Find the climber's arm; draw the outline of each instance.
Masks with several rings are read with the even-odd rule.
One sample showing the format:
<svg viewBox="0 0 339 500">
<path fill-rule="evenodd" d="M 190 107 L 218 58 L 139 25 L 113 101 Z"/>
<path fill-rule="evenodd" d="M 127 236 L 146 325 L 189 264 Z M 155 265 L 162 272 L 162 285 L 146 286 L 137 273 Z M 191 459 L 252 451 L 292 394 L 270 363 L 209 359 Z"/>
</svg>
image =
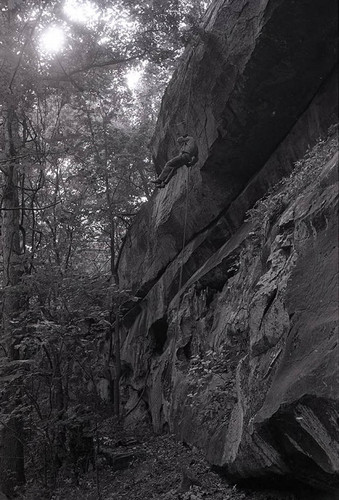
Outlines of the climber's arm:
<svg viewBox="0 0 339 500">
<path fill-rule="evenodd" d="M 196 164 L 198 160 L 198 156 L 193 156 L 189 162 L 187 163 L 187 167 L 191 167 L 195 165 Z"/>
</svg>

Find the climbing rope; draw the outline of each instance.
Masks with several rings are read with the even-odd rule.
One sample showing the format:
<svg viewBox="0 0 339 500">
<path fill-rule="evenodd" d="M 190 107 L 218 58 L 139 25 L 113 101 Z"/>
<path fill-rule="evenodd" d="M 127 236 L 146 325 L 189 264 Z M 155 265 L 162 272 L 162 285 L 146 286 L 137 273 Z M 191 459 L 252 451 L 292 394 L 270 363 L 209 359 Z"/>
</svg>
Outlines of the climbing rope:
<svg viewBox="0 0 339 500">
<path fill-rule="evenodd" d="M 188 127 L 188 119 L 190 106 L 191 96 L 191 92 L 193 76 L 194 70 L 193 65 L 192 63 L 191 69 L 192 67 L 191 71 L 188 88 L 188 98 L 186 108 L 185 120 L 175 124 L 178 126 L 184 125 L 185 129 L 186 134 L 187 133 Z M 193 47 L 192 50 L 191 55 L 188 60 L 187 64 L 187 68 L 188 66 L 195 53 L 195 47 Z M 188 74 L 188 69 L 187 72 Z"/>
<path fill-rule="evenodd" d="M 185 125 L 188 130 L 188 119 L 190 107 L 191 95 L 191 90 L 193 78 L 193 64 L 190 78 L 189 89 L 187 105 L 186 111 L 185 124 Z M 192 57 L 193 55 L 194 51 L 193 53 L 192 51 Z"/>
<path fill-rule="evenodd" d="M 182 287 L 183 275 L 184 255 L 184 251 L 186 240 L 187 227 L 188 209 L 189 192 L 190 178 L 190 167 L 187 166 L 186 193 L 183 234 L 181 253 L 182 253 L 181 258 L 180 270 L 179 277 L 178 290 L 177 294 L 178 300 L 176 316 L 176 322 L 174 340 L 173 346 L 172 361 L 173 361 L 175 355 L 176 349 L 176 343 L 178 335 L 179 329 L 179 307 L 180 305 L 179 294 Z M 188 130 L 188 122 L 190 106 L 191 96 L 192 83 L 193 79 L 193 63 L 190 78 L 188 90 L 188 98 L 186 112 L 185 120 L 186 134 Z M 194 55 L 194 50 L 193 48 L 190 60 Z"/>
<path fill-rule="evenodd" d="M 186 236 L 187 225 L 188 205 L 189 184 L 190 182 L 190 167 L 187 166 L 186 194 L 185 212 L 184 219 L 184 227 L 183 234 L 182 247 L 181 251 L 183 252 L 184 246 L 185 248 Z M 192 69 L 190 77 L 189 89 L 187 107 L 186 112 L 185 125 L 188 130 L 188 119 L 189 111 L 191 96 L 191 91 L 193 76 L 193 64 Z M 183 268 L 183 254 L 182 257 L 180 271 L 178 294 L 182 286 Z M 191 57 L 195 54 L 193 49 Z"/>
<path fill-rule="evenodd" d="M 187 167 L 186 192 L 185 212 L 184 217 L 184 225 L 182 242 L 180 270 L 179 275 L 178 290 L 177 295 L 178 301 L 176 313 L 176 318 L 174 340 L 173 345 L 172 360 L 173 363 L 176 351 L 176 343 L 178 335 L 179 329 L 179 307 L 180 305 L 179 294 L 182 287 L 183 276 L 184 254 L 184 250 L 185 246 L 187 229 L 188 209 L 189 190 L 190 176 L 190 169 L 191 168 Z"/>
<path fill-rule="evenodd" d="M 190 169 L 188 166 L 187 169 L 186 191 L 185 213 L 184 216 L 184 226 L 182 243 L 182 247 L 181 251 L 183 252 L 185 246 L 186 238 L 187 227 L 188 209 L 188 200 L 190 176 Z M 179 283 L 178 292 L 179 292 L 182 286 L 183 270 L 183 260 L 184 256 L 182 254 L 180 270 Z"/>
</svg>

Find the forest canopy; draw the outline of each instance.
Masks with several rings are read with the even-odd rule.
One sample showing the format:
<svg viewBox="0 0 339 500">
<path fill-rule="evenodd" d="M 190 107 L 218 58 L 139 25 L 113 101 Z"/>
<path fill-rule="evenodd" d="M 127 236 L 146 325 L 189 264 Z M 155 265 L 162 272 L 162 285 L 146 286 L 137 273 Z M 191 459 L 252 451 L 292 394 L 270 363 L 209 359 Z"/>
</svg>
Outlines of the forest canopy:
<svg viewBox="0 0 339 500">
<path fill-rule="evenodd" d="M 13 129 L 18 166 L 18 182 L 20 186 L 22 207 L 20 217 L 22 250 L 33 256 L 39 246 L 41 250 L 53 231 L 50 220 L 52 214 L 60 223 L 59 234 L 54 246 L 55 259 L 67 267 L 76 256 L 68 244 L 71 234 L 74 245 L 84 239 L 87 225 L 90 234 L 86 237 L 87 243 L 94 240 L 98 249 L 99 267 L 104 265 L 102 250 L 107 247 L 107 225 L 115 220 L 114 237 L 115 258 L 125 230 L 140 204 L 150 197 L 148 178 L 153 169 L 148 148 L 162 93 L 192 27 L 203 11 L 206 2 L 172 1 L 133 2 L 129 1 L 104 2 L 54 1 L 28 1 L 12 0 L 1 11 L 1 36 L 0 54 L 2 65 L 0 84 L 4 98 L 1 109 L 5 124 L 9 107 L 14 111 L 16 123 Z M 2 126 L 1 142 L 2 164 L 6 165 L 6 133 Z M 65 181 L 73 187 L 65 193 L 61 189 Z M 36 216 L 32 226 L 30 219 L 34 210 Z"/>
</svg>

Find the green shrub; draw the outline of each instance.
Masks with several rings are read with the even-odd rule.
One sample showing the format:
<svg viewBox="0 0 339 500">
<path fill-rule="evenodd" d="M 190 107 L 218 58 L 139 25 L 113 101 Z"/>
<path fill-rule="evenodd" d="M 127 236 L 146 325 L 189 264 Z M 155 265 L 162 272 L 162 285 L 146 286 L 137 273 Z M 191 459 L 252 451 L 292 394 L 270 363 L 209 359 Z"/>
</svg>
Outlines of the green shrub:
<svg viewBox="0 0 339 500">
<path fill-rule="evenodd" d="M 293 200 L 306 191 L 309 186 L 317 181 L 324 166 L 333 156 L 338 149 L 338 126 L 337 124 L 330 127 L 327 138 L 323 139 L 320 138 L 314 147 L 309 149 L 303 158 L 295 163 L 294 168 L 290 175 L 284 178 L 279 182 L 247 212 L 247 220 L 253 223 L 254 229 L 259 236 L 263 238 L 267 233 L 267 228 L 271 226 Z"/>
</svg>

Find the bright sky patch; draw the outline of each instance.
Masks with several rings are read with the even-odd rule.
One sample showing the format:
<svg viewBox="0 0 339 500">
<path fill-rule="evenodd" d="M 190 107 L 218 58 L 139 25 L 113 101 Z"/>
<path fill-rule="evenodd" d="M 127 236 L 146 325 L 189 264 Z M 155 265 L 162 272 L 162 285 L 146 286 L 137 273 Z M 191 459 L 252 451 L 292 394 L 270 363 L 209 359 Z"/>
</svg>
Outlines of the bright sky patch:
<svg viewBox="0 0 339 500">
<path fill-rule="evenodd" d="M 141 68 L 139 69 L 130 69 L 126 74 L 126 81 L 129 89 L 132 91 L 136 89 L 139 83 L 140 79 L 142 75 L 142 71 Z"/>
<path fill-rule="evenodd" d="M 61 51 L 64 46 L 65 42 L 65 34 L 62 28 L 55 26 L 51 26 L 42 32 L 40 39 L 40 44 L 42 51 L 51 54 L 56 53 Z"/>
<path fill-rule="evenodd" d="M 92 2 L 88 1 L 70 0 L 66 0 L 64 6 L 63 10 L 70 20 L 88 25 L 90 25 L 98 20 L 100 16 L 98 9 Z"/>
</svg>

